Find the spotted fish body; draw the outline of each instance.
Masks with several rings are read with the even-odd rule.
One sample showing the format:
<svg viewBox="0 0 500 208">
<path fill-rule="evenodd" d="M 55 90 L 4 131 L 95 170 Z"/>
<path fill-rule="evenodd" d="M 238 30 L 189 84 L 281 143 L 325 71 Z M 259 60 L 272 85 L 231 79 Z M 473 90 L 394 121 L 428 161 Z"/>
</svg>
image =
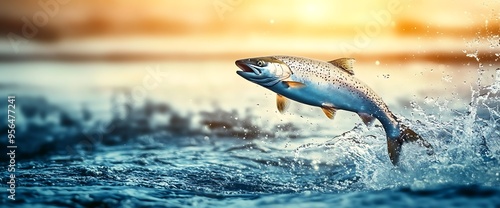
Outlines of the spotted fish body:
<svg viewBox="0 0 500 208">
<path fill-rule="evenodd" d="M 361 118 L 365 124 L 370 125 L 376 119 L 380 121 L 387 135 L 387 140 L 389 156 L 393 164 L 397 164 L 402 143 L 406 141 L 417 141 L 425 147 L 432 148 L 431 145 L 410 129 L 401 124 L 388 108 L 381 98 L 371 89 L 354 76 L 352 65 L 355 59 L 347 58 L 338 59 L 328 62 L 298 57 L 286 56 L 272 56 L 237 60 L 236 65 L 243 71 L 236 71 L 239 75 L 246 79 L 269 89 L 277 93 L 277 105 L 280 112 L 284 111 L 288 103 L 286 98 L 309 105 L 320 107 L 329 118 L 333 119 L 334 115 L 337 110 L 344 110 L 357 113 Z"/>
<path fill-rule="evenodd" d="M 291 99 L 306 104 L 321 107 L 331 105 L 336 109 L 351 111 L 362 115 L 372 120 L 374 116 L 382 123 L 387 134 L 393 138 L 399 136 L 399 126 L 397 121 L 381 98 L 371 89 L 354 76 L 353 73 L 339 67 L 331 63 L 315 60 L 295 57 L 277 56 L 276 58 L 285 63 L 292 70 L 293 68 L 293 73 L 287 80 L 304 83 L 305 87 L 298 89 L 283 88 L 282 86 L 276 85 L 270 89 Z"/>
</svg>

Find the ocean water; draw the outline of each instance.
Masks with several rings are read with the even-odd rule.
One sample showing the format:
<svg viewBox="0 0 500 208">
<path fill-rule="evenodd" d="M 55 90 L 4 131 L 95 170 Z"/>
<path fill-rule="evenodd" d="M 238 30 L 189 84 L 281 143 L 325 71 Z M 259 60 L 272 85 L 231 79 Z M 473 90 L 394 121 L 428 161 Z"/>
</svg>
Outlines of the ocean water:
<svg viewBox="0 0 500 208">
<path fill-rule="evenodd" d="M 404 144 L 399 166 L 393 166 L 388 159 L 384 132 L 378 123 L 372 127 L 365 127 L 356 115 L 348 112 L 339 112 L 334 120 L 327 119 L 319 109 L 292 102 L 289 111 L 283 114 L 277 113 L 274 94 L 237 76 L 233 60 L 134 62 L 59 62 L 41 61 L 0 63 L 0 70 L 0 104 L 1 146 L 7 147 L 7 95 L 16 95 L 16 121 L 15 200 L 8 199 L 8 184 L 9 180 L 7 149 L 2 147 L 1 207 L 279 207 L 361 207 L 365 206 L 406 207 L 500 207 L 500 99 L 500 71 L 495 63 L 482 63 L 472 60 L 468 64 L 442 64 L 431 62 L 387 63 L 358 63 L 355 68 L 356 75 L 374 89 L 384 100 L 395 114 L 434 146 L 434 154 L 430 156 L 416 144 Z"/>
</svg>

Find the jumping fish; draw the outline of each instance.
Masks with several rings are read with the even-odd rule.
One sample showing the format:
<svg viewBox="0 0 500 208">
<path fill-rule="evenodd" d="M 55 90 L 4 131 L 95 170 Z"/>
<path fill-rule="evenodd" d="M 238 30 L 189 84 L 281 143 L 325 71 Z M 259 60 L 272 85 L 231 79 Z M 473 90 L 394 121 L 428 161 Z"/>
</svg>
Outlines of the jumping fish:
<svg viewBox="0 0 500 208">
<path fill-rule="evenodd" d="M 386 133 L 388 154 L 393 165 L 398 164 L 402 143 L 407 142 L 416 142 L 429 149 L 428 154 L 432 154 L 432 146 L 415 132 L 403 124 L 394 116 L 380 97 L 371 89 L 354 76 L 353 65 L 356 59 L 350 58 L 341 58 L 327 62 L 299 57 L 285 56 L 270 56 L 264 57 L 242 59 L 234 62 L 240 69 L 237 74 L 250 81 L 277 93 L 277 108 L 282 114 L 287 107 L 289 102 L 287 98 L 308 105 L 320 107 L 328 118 L 333 119 L 337 110 L 344 110 L 357 113 L 364 123 L 369 126 L 377 119 L 382 125 Z"/>
</svg>

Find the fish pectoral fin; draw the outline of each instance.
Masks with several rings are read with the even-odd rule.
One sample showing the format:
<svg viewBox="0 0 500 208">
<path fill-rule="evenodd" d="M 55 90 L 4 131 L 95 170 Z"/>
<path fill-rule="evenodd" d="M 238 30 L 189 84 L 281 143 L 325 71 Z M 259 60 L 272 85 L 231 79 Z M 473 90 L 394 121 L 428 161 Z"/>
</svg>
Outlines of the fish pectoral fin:
<svg viewBox="0 0 500 208">
<path fill-rule="evenodd" d="M 334 60 L 327 62 L 331 64 L 332 64 L 337 67 L 343 70 L 352 75 L 354 75 L 353 66 L 355 59 L 353 58 L 342 58 Z"/>
<path fill-rule="evenodd" d="M 362 113 L 358 113 L 359 117 L 362 119 L 363 123 L 367 126 L 371 126 L 375 120 L 375 117 L 371 116 L 370 114 Z"/>
<path fill-rule="evenodd" d="M 283 81 L 283 85 L 284 84 L 286 88 L 300 88 L 305 87 L 305 84 L 301 83 L 302 82 L 290 81 Z"/>
<path fill-rule="evenodd" d="M 321 108 L 325 114 L 329 119 L 333 119 L 335 115 L 337 109 L 336 109 L 332 106 L 327 104 L 323 104 Z"/>
<path fill-rule="evenodd" d="M 289 102 L 287 98 L 282 95 L 278 94 L 277 95 L 277 106 L 278 110 L 280 113 L 284 113 L 284 112 L 287 108 L 289 104 Z"/>
</svg>

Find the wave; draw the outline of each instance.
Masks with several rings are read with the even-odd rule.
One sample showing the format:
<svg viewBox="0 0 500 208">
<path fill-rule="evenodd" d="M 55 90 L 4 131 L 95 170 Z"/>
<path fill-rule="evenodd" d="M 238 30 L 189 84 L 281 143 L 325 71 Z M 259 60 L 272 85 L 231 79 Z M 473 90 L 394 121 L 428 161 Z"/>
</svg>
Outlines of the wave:
<svg viewBox="0 0 500 208">
<path fill-rule="evenodd" d="M 44 96 L 23 96 L 16 101 L 18 107 L 16 129 L 17 145 L 21 147 L 17 150 L 19 158 L 24 159 L 54 154 L 64 154 L 77 155 L 85 152 L 98 150 L 100 146 L 122 145 L 129 143 L 137 143 L 147 146 L 153 146 L 162 143 L 175 142 L 187 137 L 208 138 L 212 137 L 223 138 L 236 138 L 246 140 L 251 140 L 259 138 L 273 138 L 279 136 L 297 139 L 299 128 L 292 123 L 282 123 L 274 125 L 260 125 L 256 123 L 256 119 L 250 111 L 242 115 L 236 110 L 224 110 L 215 106 L 210 110 L 181 114 L 179 110 L 164 102 L 154 102 L 149 100 L 140 106 L 134 105 L 132 101 L 119 103 L 116 99 L 123 90 L 119 90 L 112 96 L 110 118 L 107 119 L 85 106 L 77 111 L 49 102 Z M 7 124 L 3 128 L 0 135 L 6 138 Z M 3 111 L 0 116 L 7 117 Z M 2 141 L 2 145 L 7 145 L 6 141 Z"/>
<path fill-rule="evenodd" d="M 19 188 L 18 193 L 22 196 L 38 196 L 16 200 L 16 204 L 26 204 L 44 206 L 50 205 L 60 207 L 76 206 L 89 207 L 101 206 L 108 207 L 128 206 L 133 207 L 190 207 L 194 206 L 209 207 L 251 207 L 286 206 L 327 207 L 333 206 L 348 207 L 387 206 L 422 207 L 422 203 L 430 207 L 494 207 L 500 205 L 499 195 L 500 191 L 496 188 L 473 185 L 465 186 L 438 186 L 425 190 L 416 190 L 408 188 L 401 188 L 392 190 L 370 191 L 351 193 L 334 193 L 308 192 L 285 194 L 239 194 L 231 195 L 208 193 L 201 191 L 188 191 L 172 189 L 161 189 L 146 187 L 109 186 L 95 186 L 90 190 L 83 187 L 49 187 L 42 189 L 35 187 Z M 54 199 L 54 195 L 59 196 Z"/>
</svg>

